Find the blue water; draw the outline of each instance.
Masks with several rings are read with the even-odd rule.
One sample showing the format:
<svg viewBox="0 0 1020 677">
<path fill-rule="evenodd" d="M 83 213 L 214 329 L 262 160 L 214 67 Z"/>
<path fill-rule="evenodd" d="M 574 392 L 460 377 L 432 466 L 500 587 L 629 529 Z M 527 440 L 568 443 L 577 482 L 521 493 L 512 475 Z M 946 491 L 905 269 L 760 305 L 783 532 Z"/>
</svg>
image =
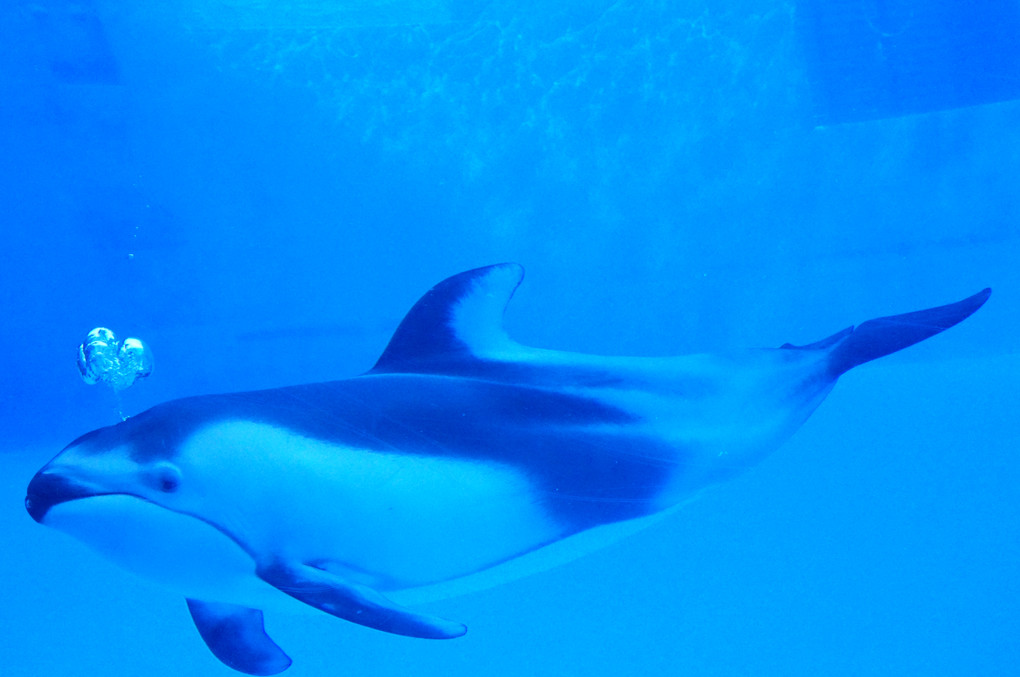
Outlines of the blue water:
<svg viewBox="0 0 1020 677">
<path fill-rule="evenodd" d="M 573 564 L 486 592 L 435 603 L 426 610 L 468 623 L 468 636 L 445 643 L 391 637 L 327 617 L 267 618 L 268 630 L 296 661 L 288 675 L 910 675 L 1011 674 L 1020 663 L 1020 514 L 1017 401 L 1020 253 L 1020 80 L 1007 65 L 1020 62 L 1015 7 L 991 0 L 956 32 L 907 2 L 891 14 L 853 13 L 826 18 L 824 41 L 804 18 L 819 5 L 758 2 L 393 0 L 344 2 L 19 0 L 0 6 L 0 184 L 3 201 L 0 296 L 6 343 L 0 417 L 5 439 L 0 508 L 3 531 L 0 675 L 230 675 L 200 643 L 182 600 L 123 574 L 68 538 L 33 523 L 22 508 L 24 486 L 37 468 L 75 436 L 172 397 L 342 378 L 369 368 L 405 311 L 432 283 L 461 270 L 504 260 L 520 261 L 529 272 L 506 317 L 511 336 L 529 345 L 606 354 L 658 355 L 810 342 L 864 319 L 951 302 L 989 285 L 997 289 L 987 307 L 943 336 L 849 373 L 795 438 L 758 468 L 703 497 L 655 528 Z M 147 341 L 156 356 L 156 373 L 121 397 L 80 381 L 74 353 L 88 329 L 101 325 Z M 1006 64 L 992 87 L 983 76 L 991 64 Z M 916 26 L 930 32 L 912 42 L 897 35 Z M 963 44 L 967 59 L 945 59 Z"/>
</svg>

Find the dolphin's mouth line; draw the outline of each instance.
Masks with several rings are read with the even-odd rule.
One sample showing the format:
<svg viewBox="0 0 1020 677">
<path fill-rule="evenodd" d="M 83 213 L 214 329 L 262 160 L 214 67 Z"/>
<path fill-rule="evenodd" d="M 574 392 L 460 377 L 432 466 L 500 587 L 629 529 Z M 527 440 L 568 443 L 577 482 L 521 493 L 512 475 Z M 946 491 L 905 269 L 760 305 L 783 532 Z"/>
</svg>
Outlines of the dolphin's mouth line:
<svg viewBox="0 0 1020 677">
<path fill-rule="evenodd" d="M 104 491 L 75 482 L 57 474 L 41 473 L 35 476 L 29 485 L 24 506 L 35 521 L 42 524 L 48 511 L 55 506 L 68 503 L 107 496 L 120 496 L 129 497 L 149 504 L 163 510 L 194 519 L 211 527 L 233 542 L 251 557 L 255 558 L 255 553 L 240 539 L 224 527 L 199 515 L 186 511 L 176 510 L 134 493 L 122 491 Z"/>
<path fill-rule="evenodd" d="M 93 498 L 99 498 L 109 496 L 124 496 L 140 500 L 150 504 L 157 505 L 145 497 L 126 492 L 108 491 L 95 491 L 87 493 L 64 497 L 54 501 L 50 496 L 41 496 L 37 494 L 29 493 L 25 499 L 25 505 L 28 512 L 37 522 L 42 523 L 48 511 L 56 506 L 78 502 Z M 164 509 L 164 506 L 157 506 Z"/>
<path fill-rule="evenodd" d="M 25 504 L 27 511 L 37 522 L 41 523 L 50 509 L 58 505 L 94 498 L 109 496 L 123 496 L 137 499 L 164 509 L 171 510 L 133 492 L 103 490 L 85 483 L 78 482 L 55 473 L 39 473 L 32 480 L 27 489 Z"/>
<path fill-rule="evenodd" d="M 41 524 L 49 510 L 54 506 L 71 501 L 104 495 L 108 495 L 120 492 L 104 492 L 95 488 L 71 480 L 58 474 L 41 472 L 33 477 L 27 489 L 25 500 L 25 506 L 32 519 Z"/>
</svg>

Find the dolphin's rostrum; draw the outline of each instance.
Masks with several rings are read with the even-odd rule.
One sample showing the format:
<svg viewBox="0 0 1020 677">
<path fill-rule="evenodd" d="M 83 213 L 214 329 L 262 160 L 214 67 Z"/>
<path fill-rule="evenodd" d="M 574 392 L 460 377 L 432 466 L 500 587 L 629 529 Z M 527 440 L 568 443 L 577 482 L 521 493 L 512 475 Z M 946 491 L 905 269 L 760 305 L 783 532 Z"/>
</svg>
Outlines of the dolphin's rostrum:
<svg viewBox="0 0 1020 677">
<path fill-rule="evenodd" d="M 467 271 L 437 284 L 409 311 L 374 368 L 357 378 L 324 383 L 175 400 L 78 438 L 35 475 L 28 488 L 26 506 L 34 520 L 67 532 L 126 568 L 181 591 L 204 642 L 223 663 L 245 673 L 268 676 L 288 668 L 291 659 L 264 633 L 262 610 L 304 605 L 371 628 L 414 637 L 453 638 L 466 632 L 460 623 L 415 612 L 404 606 L 494 584 L 571 559 L 638 529 L 708 486 L 735 475 L 780 445 L 806 419 L 847 369 L 914 344 L 962 321 L 986 302 L 988 289 L 955 304 L 866 322 L 809 345 L 747 351 L 739 354 L 649 358 L 602 357 L 530 348 L 513 342 L 502 330 L 502 313 L 524 272 L 514 263 Z"/>
</svg>

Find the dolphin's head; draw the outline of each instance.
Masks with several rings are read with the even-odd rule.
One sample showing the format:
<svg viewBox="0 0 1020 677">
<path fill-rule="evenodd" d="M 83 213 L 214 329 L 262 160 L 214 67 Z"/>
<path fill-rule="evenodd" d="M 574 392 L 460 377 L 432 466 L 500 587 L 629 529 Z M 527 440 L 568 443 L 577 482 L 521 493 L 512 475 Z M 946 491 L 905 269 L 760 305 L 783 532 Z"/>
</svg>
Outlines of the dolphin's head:
<svg viewBox="0 0 1020 677">
<path fill-rule="evenodd" d="M 34 520 L 46 524 L 53 509 L 71 501 L 81 501 L 96 497 L 122 495 L 175 509 L 181 501 L 177 498 L 184 486 L 184 478 L 171 444 L 156 444 L 139 433 L 151 426 L 152 413 L 147 413 L 118 424 L 90 432 L 73 441 L 35 475 L 29 484 L 26 499 L 26 508 Z"/>
<path fill-rule="evenodd" d="M 188 594 L 199 594 L 208 569 L 251 565 L 243 549 L 231 536 L 203 516 L 203 492 L 178 454 L 178 431 L 163 424 L 166 417 L 156 408 L 118 424 L 90 432 L 74 441 L 34 475 L 28 486 L 25 504 L 30 516 L 40 523 L 68 533 L 124 568 L 175 587 Z"/>
</svg>

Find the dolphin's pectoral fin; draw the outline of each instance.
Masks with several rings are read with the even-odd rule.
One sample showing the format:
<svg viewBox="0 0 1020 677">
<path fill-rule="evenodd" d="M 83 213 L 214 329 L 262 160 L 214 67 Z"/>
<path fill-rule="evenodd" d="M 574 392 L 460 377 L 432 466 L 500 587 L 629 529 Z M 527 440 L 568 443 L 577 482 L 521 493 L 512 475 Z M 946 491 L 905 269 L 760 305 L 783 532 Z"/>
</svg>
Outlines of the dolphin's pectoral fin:
<svg viewBox="0 0 1020 677">
<path fill-rule="evenodd" d="M 458 637 L 466 633 L 466 627 L 459 623 L 410 611 L 395 604 L 376 591 L 366 586 L 349 582 L 329 572 L 307 565 L 279 560 L 274 560 L 259 564 L 256 572 L 259 578 L 287 594 L 304 603 L 337 617 L 368 627 L 396 634 L 420 638 L 443 639 Z"/>
<path fill-rule="evenodd" d="M 214 603 L 188 599 L 187 604 L 199 633 L 213 654 L 226 665 L 236 670 L 253 675 L 274 675 L 287 669 L 293 661 L 265 634 L 262 611 L 225 603 Z"/>
</svg>

